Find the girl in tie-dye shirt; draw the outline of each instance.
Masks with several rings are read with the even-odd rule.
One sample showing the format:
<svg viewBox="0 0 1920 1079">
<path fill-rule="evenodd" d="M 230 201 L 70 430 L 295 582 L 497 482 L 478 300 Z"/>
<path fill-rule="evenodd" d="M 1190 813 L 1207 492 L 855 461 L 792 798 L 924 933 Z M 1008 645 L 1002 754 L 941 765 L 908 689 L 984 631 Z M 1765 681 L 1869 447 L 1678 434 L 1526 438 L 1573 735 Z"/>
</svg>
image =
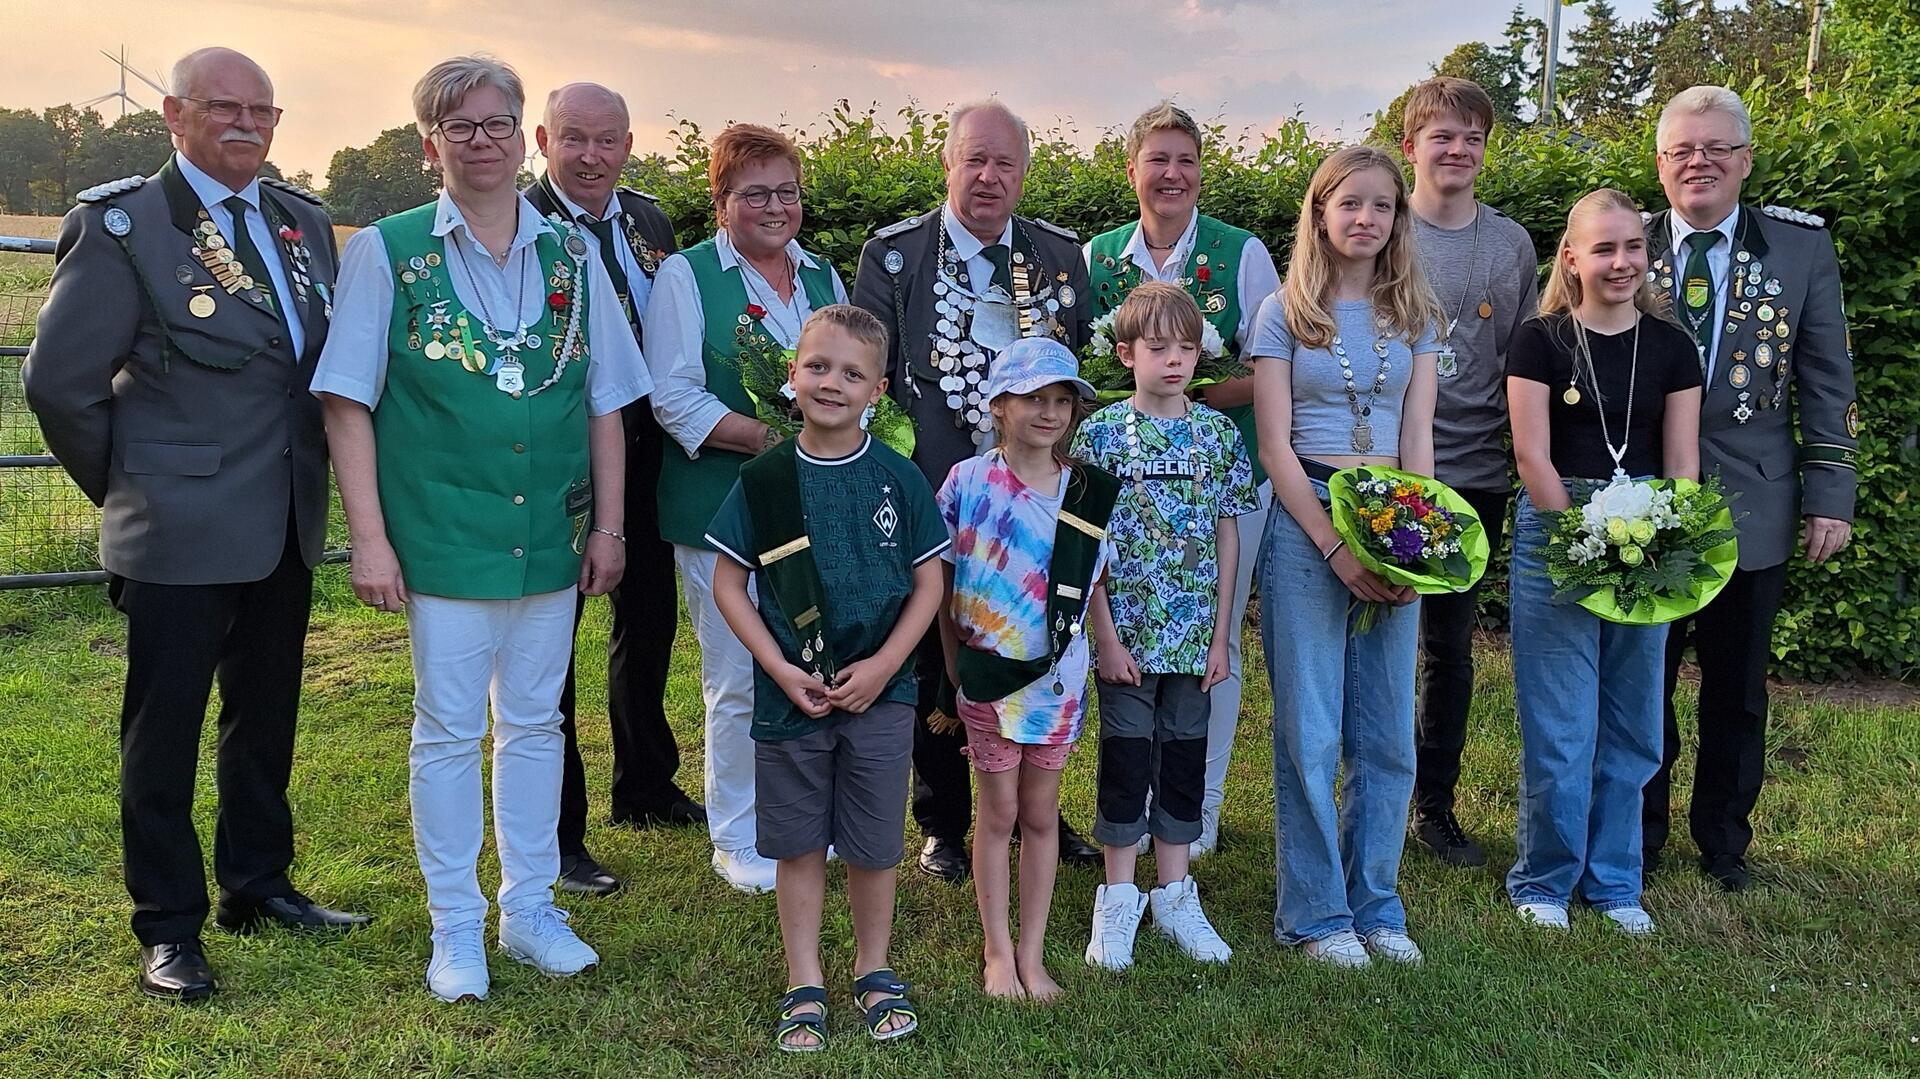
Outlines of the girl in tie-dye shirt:
<svg viewBox="0 0 1920 1079">
<path fill-rule="evenodd" d="M 986 386 L 999 449 L 955 465 L 935 498 L 954 543 L 945 554 L 952 573 L 941 626 L 950 678 L 955 679 L 958 649 L 972 648 L 1020 661 L 1051 655 L 1047 605 L 1055 532 L 1064 497 L 1080 464 L 1066 458 L 1065 448 L 1094 390 L 1078 376 L 1076 359 L 1066 347 L 1048 338 L 1023 338 L 996 355 Z M 956 701 L 976 776 L 977 808 L 972 864 L 984 935 L 984 990 L 991 996 L 1050 999 L 1062 991 L 1043 966 L 1043 942 L 1057 864 L 1060 770 L 1083 726 L 1088 692 L 1089 634 L 1079 630 L 1049 673 L 993 702 Z M 1020 942 L 1016 953 L 1009 924 L 1010 838 L 1017 821 L 1021 834 Z M 1109 554 L 1103 542 L 1091 579 L 1101 580 Z"/>
</svg>

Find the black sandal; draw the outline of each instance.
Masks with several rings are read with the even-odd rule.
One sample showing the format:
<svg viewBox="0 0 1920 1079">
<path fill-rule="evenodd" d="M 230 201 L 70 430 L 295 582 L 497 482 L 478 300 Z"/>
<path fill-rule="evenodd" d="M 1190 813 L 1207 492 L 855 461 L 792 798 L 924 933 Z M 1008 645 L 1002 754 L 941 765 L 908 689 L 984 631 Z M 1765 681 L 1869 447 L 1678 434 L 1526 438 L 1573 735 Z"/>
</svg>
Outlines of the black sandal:
<svg viewBox="0 0 1920 1079">
<path fill-rule="evenodd" d="M 888 968 L 880 968 L 854 980 L 853 987 L 856 1004 L 863 1008 L 865 1024 L 872 1038 L 877 1041 L 894 1040 L 913 1033 L 918 1027 L 918 1010 L 906 996 L 911 987 Z M 882 1030 L 881 1026 L 889 1017 L 896 1014 L 905 1015 L 909 1021 L 904 1025 L 891 1030 Z M 863 1003 L 866 995 L 882 992 L 889 995 L 869 1007 Z"/>
<path fill-rule="evenodd" d="M 790 988 L 779 1001 L 780 1013 L 776 1029 L 776 1046 L 783 1052 L 812 1052 L 826 1049 L 827 1035 L 824 1010 L 827 1004 L 827 994 L 824 986 L 805 985 Z M 798 1044 L 787 1041 L 789 1036 L 800 1031 L 806 1031 L 816 1039 L 812 1044 Z M 817 1003 L 822 1009 L 819 1013 L 797 1011 L 800 1006 Z"/>
</svg>

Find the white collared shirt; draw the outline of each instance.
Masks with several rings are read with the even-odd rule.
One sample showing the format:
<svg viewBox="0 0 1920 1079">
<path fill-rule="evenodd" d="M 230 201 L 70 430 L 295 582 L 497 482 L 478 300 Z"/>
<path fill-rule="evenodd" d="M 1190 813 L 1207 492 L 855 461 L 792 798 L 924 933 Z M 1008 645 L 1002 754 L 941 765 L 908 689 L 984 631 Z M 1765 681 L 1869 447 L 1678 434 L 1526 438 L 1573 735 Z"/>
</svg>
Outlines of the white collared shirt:
<svg viewBox="0 0 1920 1079">
<path fill-rule="evenodd" d="M 941 212 L 949 246 L 966 265 L 971 289 L 977 294 L 984 295 L 992 282 L 995 268 L 993 262 L 983 254 L 985 245 L 962 224 L 949 204 L 943 203 Z M 1008 248 L 1010 260 L 1013 240 L 1013 224 L 1010 216 L 998 243 Z"/>
<path fill-rule="evenodd" d="M 1705 381 L 1711 385 L 1719 334 L 1725 321 L 1729 294 L 1728 284 L 1730 263 L 1739 210 L 1738 205 L 1714 228 L 1705 230 L 1692 228 L 1677 210 L 1668 213 L 1672 244 L 1673 276 L 1677 285 L 1675 311 L 1683 316 L 1685 311 L 1684 288 L 1685 269 L 1690 252 L 1685 239 L 1696 232 L 1718 232 L 1722 238 L 1707 250 L 1707 258 L 1714 298 L 1713 316 L 1704 328 L 1708 335 L 1705 345 Z"/>
<path fill-rule="evenodd" d="M 704 357 L 706 316 L 690 262 L 678 252 L 662 263 L 643 317 L 655 389 L 651 402 L 657 420 L 690 458 L 698 458 L 703 443 L 731 409 L 708 390 Z M 791 239 L 784 250 L 794 271 L 791 300 L 781 303 L 775 290 L 751 264 L 740 258 L 724 228 L 715 234 L 718 261 L 723 270 L 739 267 L 749 301 L 768 311 L 761 324 L 784 349 L 796 347 L 801 327 L 813 311 L 799 274 L 799 267 L 817 268 L 820 264 Z M 836 271 L 829 265 L 835 303 L 847 303 L 847 293 Z"/>
<path fill-rule="evenodd" d="M 616 223 L 614 230 L 615 248 L 620 266 L 628 281 L 628 296 L 634 312 L 644 313 L 653 282 L 642 270 L 635 255 L 627 241 L 617 191 L 610 193 L 607 206 L 600 213 L 584 210 L 569 197 L 557 182 L 551 182 L 550 176 L 548 185 L 572 221 L 581 222 L 585 218 L 597 221 L 612 217 Z"/>
<path fill-rule="evenodd" d="M 174 156 L 176 167 L 199 199 L 223 237 L 231 244 L 235 236 L 232 212 L 223 203 L 238 194 L 251 208 L 247 216 L 249 235 L 266 265 L 282 322 L 286 325 L 296 363 L 304 352 L 304 327 L 300 313 L 303 309 L 295 306 L 281 245 L 262 211 L 259 179 L 253 179 L 240 192 L 233 191 L 198 167 L 182 153 L 176 152 Z"/>
<path fill-rule="evenodd" d="M 312 379 L 312 392 L 333 394 L 376 408 L 385 386 L 394 294 L 393 272 L 384 239 L 377 227 L 366 227 L 351 236 L 342 255 L 329 335 Z M 443 189 L 437 202 L 433 234 L 444 239 L 448 255 L 436 272 L 446 274 L 457 299 L 475 321 L 490 315 L 506 323 L 518 302 L 517 319 L 530 326 L 544 317 L 549 295 L 545 268 L 539 265 L 536 238 L 555 229 L 519 196 L 517 226 L 502 268 L 473 235 L 457 205 Z M 651 375 L 590 236 L 583 236 L 587 246 L 586 269 L 588 276 L 586 404 L 590 416 L 607 415 L 652 391 Z"/>
<path fill-rule="evenodd" d="M 1280 280 L 1271 254 L 1258 237 L 1249 235 L 1240 253 L 1236 285 L 1238 292 L 1240 315 L 1235 339 L 1245 345 L 1251 338 L 1250 330 L 1259 307 L 1266 297 L 1278 291 Z M 1164 270 L 1157 265 L 1145 238 L 1145 228 L 1137 226 L 1120 258 L 1139 267 L 1145 281 L 1177 283 L 1190 258 L 1197 236 L 1198 211 L 1196 206 L 1186 228 L 1167 259 Z M 1091 271 L 1091 241 L 1082 245 L 1083 260 Z"/>
</svg>

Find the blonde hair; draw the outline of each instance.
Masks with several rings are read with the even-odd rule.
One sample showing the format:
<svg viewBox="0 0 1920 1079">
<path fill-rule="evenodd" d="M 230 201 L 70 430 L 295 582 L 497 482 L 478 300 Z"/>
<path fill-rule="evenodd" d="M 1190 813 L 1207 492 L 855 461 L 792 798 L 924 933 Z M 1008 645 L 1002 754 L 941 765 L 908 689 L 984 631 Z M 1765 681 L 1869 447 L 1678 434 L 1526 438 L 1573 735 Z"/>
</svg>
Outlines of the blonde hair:
<svg viewBox="0 0 1920 1079">
<path fill-rule="evenodd" d="M 1572 311 L 1582 303 L 1584 291 L 1578 274 L 1567 265 L 1575 230 L 1582 224 L 1608 212 L 1626 212 L 1638 218 L 1639 208 L 1628 195 L 1616 189 L 1602 188 L 1591 192 L 1576 201 L 1569 212 L 1566 227 L 1557 246 L 1547 282 L 1539 297 L 1538 311 L 1542 317 Z M 1660 298 L 1649 280 L 1643 277 L 1634 295 L 1634 304 L 1642 311 L 1662 317 L 1668 317 Z"/>
<path fill-rule="evenodd" d="M 1326 204 L 1335 190 L 1355 173 L 1376 168 L 1392 176 L 1396 194 L 1394 217 L 1386 243 L 1376 257 L 1370 298 L 1376 319 L 1384 320 L 1384 327 L 1413 345 L 1445 318 L 1417 257 L 1411 233 L 1407 183 L 1397 163 L 1383 149 L 1358 144 L 1341 149 L 1324 160 L 1313 175 L 1302 201 L 1287 277 L 1281 289 L 1286 324 L 1295 341 L 1308 348 L 1328 348 L 1338 329 L 1330 307 L 1334 290 L 1335 256 L 1324 226 Z"/>
<path fill-rule="evenodd" d="M 1125 145 L 1126 160 L 1132 162 L 1148 138 L 1157 131 L 1177 131 L 1187 135 L 1193 140 L 1197 154 L 1203 148 L 1203 141 L 1199 126 L 1188 112 L 1174 105 L 1171 101 L 1163 100 L 1136 118 L 1129 131 Z"/>
<path fill-rule="evenodd" d="M 883 323 L 869 311 L 851 304 L 838 303 L 825 306 L 813 312 L 803 325 L 800 337 L 804 339 L 807 333 L 819 327 L 831 327 L 840 329 L 861 344 L 873 350 L 880 377 L 885 378 L 889 348 L 888 333 Z"/>
<path fill-rule="evenodd" d="M 1114 314 L 1113 330 L 1115 342 L 1128 343 L 1159 333 L 1165 338 L 1198 344 L 1204 333 L 1203 318 L 1198 304 L 1184 288 L 1167 282 L 1147 282 L 1132 290 Z"/>
<path fill-rule="evenodd" d="M 523 84 L 516 71 L 504 62 L 484 53 L 447 59 L 435 65 L 414 85 L 412 97 L 417 129 L 423 137 L 429 134 L 434 125 L 459 106 L 470 93 L 484 86 L 494 86 L 506 98 L 511 114 L 518 120 L 523 118 L 525 96 Z"/>
</svg>

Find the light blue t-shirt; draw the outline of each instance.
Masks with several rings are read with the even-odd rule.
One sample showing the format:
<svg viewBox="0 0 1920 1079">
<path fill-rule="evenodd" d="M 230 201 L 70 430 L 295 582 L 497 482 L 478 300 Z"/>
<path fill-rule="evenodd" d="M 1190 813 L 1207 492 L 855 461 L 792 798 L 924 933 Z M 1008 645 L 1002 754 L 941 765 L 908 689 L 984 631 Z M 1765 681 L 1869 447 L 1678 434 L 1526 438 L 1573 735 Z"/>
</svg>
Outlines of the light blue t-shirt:
<svg viewBox="0 0 1920 1079">
<path fill-rule="evenodd" d="M 1357 453 L 1352 441 L 1355 417 L 1348 399 L 1341 364 L 1331 348 L 1298 348 L 1287 326 L 1281 294 L 1277 292 L 1262 301 L 1246 355 L 1257 360 L 1276 359 L 1292 365 L 1292 448 L 1298 456 L 1351 455 Z M 1373 434 L 1369 455 L 1397 457 L 1402 403 L 1412 375 L 1414 355 L 1434 353 L 1438 348 L 1436 328 L 1429 326 L 1412 346 L 1401 336 L 1385 338 L 1386 378 L 1377 396 L 1371 395 L 1384 358 L 1374 349 L 1383 333 L 1374 323 L 1371 301 L 1337 301 L 1333 306 L 1339 343 L 1345 348 L 1362 410 Z"/>
</svg>

